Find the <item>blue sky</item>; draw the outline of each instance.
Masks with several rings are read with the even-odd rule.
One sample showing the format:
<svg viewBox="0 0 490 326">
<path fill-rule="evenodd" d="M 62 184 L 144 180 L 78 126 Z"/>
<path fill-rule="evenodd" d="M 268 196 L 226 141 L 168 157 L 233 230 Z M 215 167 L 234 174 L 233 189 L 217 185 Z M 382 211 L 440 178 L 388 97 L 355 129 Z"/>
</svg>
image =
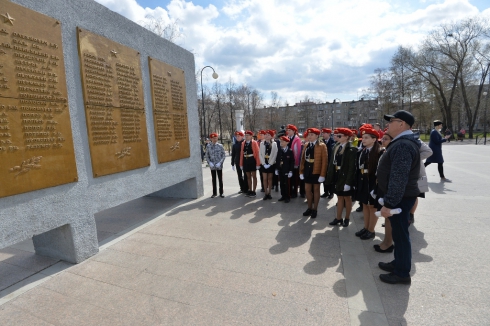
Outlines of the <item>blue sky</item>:
<svg viewBox="0 0 490 326">
<path fill-rule="evenodd" d="M 490 0 L 309 0 L 219 0 L 215 1 L 191 0 L 96 0 L 110 9 L 138 23 L 144 20 L 146 15 L 151 15 L 166 22 L 177 21 L 183 36 L 175 42 L 195 54 L 196 70 L 206 65 L 212 65 L 220 75 L 219 82 L 226 83 L 231 79 L 236 84 L 246 84 L 261 90 L 266 104 L 272 91 L 276 91 L 283 102 L 294 103 L 307 98 L 317 101 L 324 101 L 339 98 L 343 101 L 356 100 L 369 85 L 369 80 L 375 69 L 389 66 L 391 57 L 399 45 L 416 47 L 429 31 L 444 23 L 481 15 L 490 20 Z M 211 83 L 211 76 L 202 76 L 205 81 Z"/>
</svg>

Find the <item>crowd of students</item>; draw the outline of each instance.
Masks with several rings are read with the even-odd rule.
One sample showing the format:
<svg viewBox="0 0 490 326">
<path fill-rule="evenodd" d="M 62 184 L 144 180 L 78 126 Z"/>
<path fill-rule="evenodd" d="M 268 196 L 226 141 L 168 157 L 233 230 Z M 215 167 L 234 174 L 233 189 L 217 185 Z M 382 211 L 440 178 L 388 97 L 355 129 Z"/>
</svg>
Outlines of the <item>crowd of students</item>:
<svg viewBox="0 0 490 326">
<path fill-rule="evenodd" d="M 232 169 L 236 172 L 240 189 L 239 193 L 251 198 L 256 197 L 259 179 L 264 200 L 270 200 L 274 189 L 282 194 L 277 200 L 286 203 L 299 196 L 306 198 L 307 208 L 302 215 L 313 219 L 318 216 L 320 197 L 332 199 L 334 194 L 337 196 L 336 216 L 329 224 L 333 226 L 349 227 L 353 204 L 357 201 L 363 214 L 364 227 L 354 235 L 365 241 L 375 238 L 375 229 L 378 219 L 377 212 L 385 217 L 391 216 L 383 205 L 383 190 L 378 184 L 379 165 L 383 156 L 393 139 L 389 131 L 385 133 L 378 124 L 362 124 L 358 130 L 346 128 L 328 129 L 308 128 L 304 134 L 304 140 L 300 139 L 297 127 L 289 123 L 285 128 L 285 134 L 278 137 L 275 130 L 262 130 L 256 135 L 251 131 L 236 131 L 231 156 Z M 438 152 L 441 144 L 446 138 L 436 136 L 440 131 L 440 121 L 435 121 L 430 147 L 415 138 L 418 149 L 416 162 L 406 171 L 416 171 L 417 176 L 407 175 L 413 182 L 414 178 L 417 184 L 412 191 L 408 188 L 399 190 L 412 194 L 419 191 L 418 197 L 423 197 L 428 188 L 423 160 L 429 158 L 433 152 Z M 207 146 L 206 155 L 213 177 L 213 198 L 217 196 L 216 176 L 219 181 L 219 195 L 224 198 L 221 171 L 225 156 L 224 147 L 217 142 L 218 134 L 210 134 L 211 144 Z M 406 130 L 399 130 L 403 137 L 413 141 L 411 129 L 414 120 L 412 115 L 405 111 L 400 111 L 392 116 L 387 115 L 388 125 L 400 121 L 402 127 L 406 126 Z M 392 234 L 399 234 L 392 227 L 390 219 L 385 218 L 385 236 L 382 242 L 373 246 L 376 251 L 385 253 L 394 252 L 394 240 Z M 442 173 L 442 157 L 427 160 L 425 165 L 435 162 L 439 164 L 439 170 L 442 182 L 450 182 Z M 418 201 L 414 198 L 415 203 L 411 207 L 408 223 L 414 223 L 414 214 Z M 320 196 L 320 188 L 323 183 L 324 193 Z M 404 165 L 403 161 L 397 161 L 398 166 Z M 384 265 L 381 269 L 391 268 Z M 390 195 L 396 191 L 390 189 Z"/>
</svg>

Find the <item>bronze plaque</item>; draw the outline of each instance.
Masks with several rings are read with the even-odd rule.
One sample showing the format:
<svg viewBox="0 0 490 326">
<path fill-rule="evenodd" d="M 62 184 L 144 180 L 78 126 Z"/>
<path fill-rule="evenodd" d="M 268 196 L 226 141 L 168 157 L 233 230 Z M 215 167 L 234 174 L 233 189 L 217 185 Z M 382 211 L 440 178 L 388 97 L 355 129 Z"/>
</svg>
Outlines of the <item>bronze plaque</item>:
<svg viewBox="0 0 490 326">
<path fill-rule="evenodd" d="M 0 153 L 0 197 L 4 197 L 77 181 L 77 173 L 68 104 L 62 45 L 61 25 L 57 20 L 5 0 L 0 0 Z"/>
<path fill-rule="evenodd" d="M 93 176 L 96 177 L 149 166 L 150 162 L 148 145 L 140 60 L 140 54 L 135 50 L 127 47 L 101 36 L 78 28 L 78 40 L 85 110 L 92 164 Z"/>
<path fill-rule="evenodd" d="M 163 163 L 189 157 L 190 153 L 186 96 L 185 79 L 184 71 L 178 68 L 149 57 L 149 63 L 151 79 L 152 98 L 153 104 L 154 126 L 157 148 L 158 163 Z"/>
</svg>

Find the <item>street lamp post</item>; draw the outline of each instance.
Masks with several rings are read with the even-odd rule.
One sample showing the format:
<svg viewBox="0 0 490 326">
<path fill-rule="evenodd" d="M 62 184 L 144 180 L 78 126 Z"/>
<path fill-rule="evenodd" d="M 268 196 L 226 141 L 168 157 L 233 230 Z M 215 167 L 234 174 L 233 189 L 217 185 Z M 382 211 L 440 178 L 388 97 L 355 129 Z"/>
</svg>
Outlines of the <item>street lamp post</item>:
<svg viewBox="0 0 490 326">
<path fill-rule="evenodd" d="M 487 118 L 487 114 L 488 94 L 487 92 L 483 92 L 483 94 L 485 97 L 485 105 L 484 112 L 483 131 L 484 143 L 486 146 L 486 138 L 487 140 L 486 134 Z"/>
<path fill-rule="evenodd" d="M 204 132 L 204 133 L 207 138 L 208 132 L 207 134 L 206 121 L 205 116 L 206 118 L 204 103 L 204 96 L 202 78 L 202 73 L 205 68 L 211 68 L 213 71 L 212 77 L 215 79 L 219 78 L 218 77 L 218 75 L 215 71 L 213 67 L 209 66 L 206 66 L 201 69 L 201 83 L 202 101 L 202 110 L 203 114 Z"/>
</svg>

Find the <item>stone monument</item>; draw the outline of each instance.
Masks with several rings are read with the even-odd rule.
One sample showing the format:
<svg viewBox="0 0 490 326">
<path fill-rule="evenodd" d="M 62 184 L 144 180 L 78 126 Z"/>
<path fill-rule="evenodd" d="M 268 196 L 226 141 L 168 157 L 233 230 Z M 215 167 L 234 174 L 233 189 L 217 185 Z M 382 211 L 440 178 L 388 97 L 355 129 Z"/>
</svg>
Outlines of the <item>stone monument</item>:
<svg viewBox="0 0 490 326">
<path fill-rule="evenodd" d="M 202 172 L 199 146 L 197 102 L 194 58 L 192 53 L 158 36 L 92 0 L 0 0 L 0 181 L 0 249 L 32 237 L 36 253 L 77 263 L 98 252 L 97 233 L 93 214 L 146 195 L 185 198 L 196 198 L 203 195 Z"/>
</svg>

